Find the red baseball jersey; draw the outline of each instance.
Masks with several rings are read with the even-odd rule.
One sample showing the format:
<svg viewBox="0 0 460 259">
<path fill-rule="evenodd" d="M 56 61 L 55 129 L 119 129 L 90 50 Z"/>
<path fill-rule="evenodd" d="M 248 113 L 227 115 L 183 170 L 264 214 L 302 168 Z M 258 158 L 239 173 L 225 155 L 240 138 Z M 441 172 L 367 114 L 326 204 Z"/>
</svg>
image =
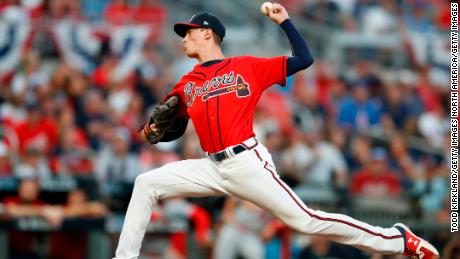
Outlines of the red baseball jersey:
<svg viewBox="0 0 460 259">
<path fill-rule="evenodd" d="M 264 90 L 274 84 L 285 85 L 286 73 L 286 63 L 287 57 L 283 56 L 268 58 L 261 58 L 249 56 L 240 56 L 227 59 L 209 66 L 196 65 L 193 70 L 181 78 L 168 96 L 179 95 L 181 100 L 179 115 L 191 119 L 194 125 L 203 150 L 210 153 L 218 152 L 230 146 L 236 145 L 255 135 L 253 131 L 253 116 L 256 105 Z"/>
</svg>

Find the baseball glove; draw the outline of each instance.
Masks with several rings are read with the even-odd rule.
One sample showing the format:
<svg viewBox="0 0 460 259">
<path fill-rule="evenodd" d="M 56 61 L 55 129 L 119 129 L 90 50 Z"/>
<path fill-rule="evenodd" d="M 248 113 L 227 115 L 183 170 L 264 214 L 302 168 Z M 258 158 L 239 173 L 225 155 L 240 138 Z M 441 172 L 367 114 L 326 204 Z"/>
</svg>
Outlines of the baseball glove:
<svg viewBox="0 0 460 259">
<path fill-rule="evenodd" d="M 176 115 L 179 108 L 179 100 L 178 96 L 172 96 L 163 103 L 155 106 L 151 115 L 148 122 L 143 125 L 140 129 L 142 137 L 148 142 L 153 145 L 158 143 L 163 137 L 168 130 L 174 123 L 176 119 Z M 153 131 L 150 126 L 154 123 L 158 131 Z"/>
</svg>

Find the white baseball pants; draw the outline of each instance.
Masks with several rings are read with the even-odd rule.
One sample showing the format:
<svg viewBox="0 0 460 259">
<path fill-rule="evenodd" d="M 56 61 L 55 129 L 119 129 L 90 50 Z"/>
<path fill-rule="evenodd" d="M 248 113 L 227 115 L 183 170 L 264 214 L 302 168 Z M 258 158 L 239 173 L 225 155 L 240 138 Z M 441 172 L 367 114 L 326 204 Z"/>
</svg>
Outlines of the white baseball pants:
<svg viewBox="0 0 460 259">
<path fill-rule="evenodd" d="M 185 160 L 167 164 L 160 168 L 149 171 L 136 177 L 132 196 L 128 207 L 118 245 L 115 258 L 122 259 L 138 258 L 145 231 L 148 225 L 153 207 L 161 199 L 176 197 L 193 197 L 223 195 L 232 195 L 251 202 L 267 210 L 293 229 L 305 234 L 312 234 L 324 236 L 333 241 L 353 246 L 372 253 L 389 254 L 402 254 L 404 247 L 404 241 L 400 232 L 395 228 L 385 228 L 373 226 L 344 215 L 328 213 L 308 208 L 286 184 L 279 178 L 271 157 L 267 149 L 253 138 L 243 142 L 252 148 L 220 162 L 213 162 L 208 158 Z"/>
</svg>

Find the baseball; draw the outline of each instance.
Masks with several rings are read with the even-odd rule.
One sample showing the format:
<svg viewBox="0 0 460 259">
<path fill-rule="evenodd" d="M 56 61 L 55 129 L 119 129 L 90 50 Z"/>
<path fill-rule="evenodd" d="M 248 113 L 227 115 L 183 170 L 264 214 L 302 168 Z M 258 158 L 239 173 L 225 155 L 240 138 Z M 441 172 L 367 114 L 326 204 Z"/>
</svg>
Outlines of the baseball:
<svg viewBox="0 0 460 259">
<path fill-rule="evenodd" d="M 269 10 L 273 8 L 273 3 L 269 2 L 265 2 L 261 5 L 260 9 L 263 14 L 267 16 L 268 16 L 269 12 Z"/>
</svg>

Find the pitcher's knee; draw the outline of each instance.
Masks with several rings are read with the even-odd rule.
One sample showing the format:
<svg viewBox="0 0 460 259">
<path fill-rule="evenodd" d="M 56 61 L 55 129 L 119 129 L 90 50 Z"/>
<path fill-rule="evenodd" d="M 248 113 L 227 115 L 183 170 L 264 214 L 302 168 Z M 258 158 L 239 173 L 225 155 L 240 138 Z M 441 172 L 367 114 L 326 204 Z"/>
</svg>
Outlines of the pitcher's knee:
<svg viewBox="0 0 460 259">
<path fill-rule="evenodd" d="M 157 183 L 158 182 L 156 178 L 157 178 L 155 171 L 159 169 L 143 173 L 139 175 L 135 178 L 134 187 L 139 189 L 140 188 L 142 189 L 147 188 L 151 188 L 155 187 L 155 183 Z"/>
<path fill-rule="evenodd" d="M 146 185 L 147 181 L 146 177 L 146 173 L 143 173 L 137 176 L 136 177 L 134 183 L 134 188 L 140 188 Z"/>
</svg>

